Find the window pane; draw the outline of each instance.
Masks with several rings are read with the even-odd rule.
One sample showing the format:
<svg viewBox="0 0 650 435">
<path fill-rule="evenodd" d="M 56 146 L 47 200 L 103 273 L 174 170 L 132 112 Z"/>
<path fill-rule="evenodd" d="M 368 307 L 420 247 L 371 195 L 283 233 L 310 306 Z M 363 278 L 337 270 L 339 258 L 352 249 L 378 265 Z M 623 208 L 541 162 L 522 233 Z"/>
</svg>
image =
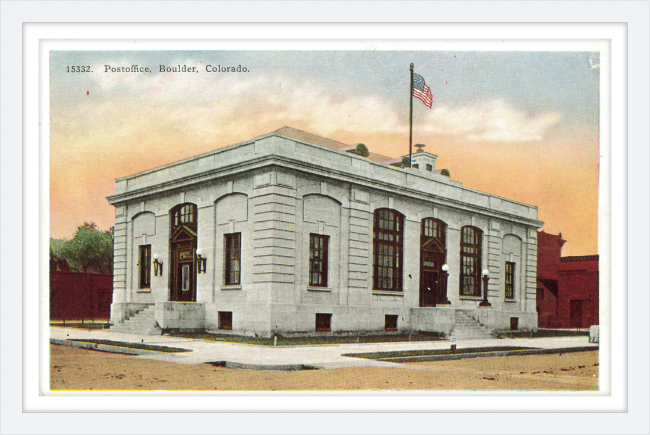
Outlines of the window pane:
<svg viewBox="0 0 650 435">
<path fill-rule="evenodd" d="M 510 299 L 514 298 L 514 283 L 515 267 L 515 263 L 509 262 L 505 262 L 505 297 Z"/>
<path fill-rule="evenodd" d="M 188 265 L 183 265 L 181 271 L 181 275 L 182 291 L 189 291 L 190 289 L 190 283 L 189 285 L 190 277 L 190 266 Z"/>
<path fill-rule="evenodd" d="M 399 271 L 401 258 L 402 242 L 402 216 L 393 210 L 381 209 L 375 211 L 375 222 L 373 234 L 373 238 L 374 244 L 373 249 L 374 269 L 373 288 L 385 290 L 401 290 L 401 275 Z"/>
<path fill-rule="evenodd" d="M 461 286 L 460 291 L 461 295 L 470 296 L 481 296 L 480 278 L 481 264 L 481 256 L 482 232 L 476 228 L 470 227 L 463 227 L 461 241 Z"/>
<path fill-rule="evenodd" d="M 139 270 L 140 274 L 139 279 L 140 283 L 139 288 L 150 288 L 151 266 L 151 245 L 145 245 L 139 247 Z"/>
<path fill-rule="evenodd" d="M 225 234 L 226 258 L 225 285 L 236 285 L 241 283 L 241 233 Z"/>
<path fill-rule="evenodd" d="M 327 287 L 327 248 L 329 236 L 310 234 L 310 243 L 309 284 L 311 286 L 318 286 Z"/>
</svg>

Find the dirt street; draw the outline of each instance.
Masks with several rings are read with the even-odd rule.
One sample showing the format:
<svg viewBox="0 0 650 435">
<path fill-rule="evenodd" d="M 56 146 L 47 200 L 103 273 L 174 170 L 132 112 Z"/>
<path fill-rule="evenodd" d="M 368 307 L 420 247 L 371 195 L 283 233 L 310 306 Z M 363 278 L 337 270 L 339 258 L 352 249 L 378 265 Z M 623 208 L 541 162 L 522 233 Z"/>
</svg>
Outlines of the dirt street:
<svg viewBox="0 0 650 435">
<path fill-rule="evenodd" d="M 482 358 L 448 361 L 409 363 L 401 364 L 399 368 L 353 368 L 298 371 L 291 372 L 238 370 L 210 366 L 205 364 L 192 366 L 149 360 L 137 357 L 62 346 L 51 345 L 51 390 L 185 390 L 189 391 L 224 390 L 254 391 L 305 390 L 546 390 L 598 390 L 598 351 L 543 355 Z"/>
</svg>

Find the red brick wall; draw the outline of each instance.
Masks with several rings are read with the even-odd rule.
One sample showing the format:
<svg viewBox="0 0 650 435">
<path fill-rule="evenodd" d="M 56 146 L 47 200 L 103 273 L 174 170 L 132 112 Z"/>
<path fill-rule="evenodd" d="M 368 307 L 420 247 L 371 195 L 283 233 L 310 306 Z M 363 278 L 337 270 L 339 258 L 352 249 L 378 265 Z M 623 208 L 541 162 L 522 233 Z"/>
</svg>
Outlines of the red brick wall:
<svg viewBox="0 0 650 435">
<path fill-rule="evenodd" d="M 599 295 L 598 256 L 561 257 L 561 249 L 565 242 L 560 235 L 553 235 L 540 231 L 538 235 L 537 280 L 537 296 L 538 328 L 585 328 L 599 323 L 599 316 L 598 299 Z"/>
<path fill-rule="evenodd" d="M 556 295 L 547 289 L 538 279 L 537 296 L 538 327 L 543 328 L 552 328 L 557 327 L 556 324 L 555 319 L 557 315 L 558 299 Z"/>
<path fill-rule="evenodd" d="M 50 320 L 79 320 L 110 319 L 110 307 L 112 300 L 113 274 L 89 274 L 70 272 L 51 271 L 50 276 Z"/>
<path fill-rule="evenodd" d="M 563 257 L 560 265 L 559 292 L 561 296 L 558 308 L 558 317 L 563 327 L 569 328 L 574 327 L 585 328 L 599 324 L 599 285 L 598 256 Z M 574 301 L 574 316 L 571 315 L 571 301 Z"/>
<path fill-rule="evenodd" d="M 537 249 L 537 275 L 538 279 L 546 279 L 557 280 L 559 275 L 560 260 L 562 247 L 566 241 L 562 239 L 561 235 L 556 235 L 548 234 L 543 231 L 539 231 L 537 239 L 538 244 Z"/>
</svg>

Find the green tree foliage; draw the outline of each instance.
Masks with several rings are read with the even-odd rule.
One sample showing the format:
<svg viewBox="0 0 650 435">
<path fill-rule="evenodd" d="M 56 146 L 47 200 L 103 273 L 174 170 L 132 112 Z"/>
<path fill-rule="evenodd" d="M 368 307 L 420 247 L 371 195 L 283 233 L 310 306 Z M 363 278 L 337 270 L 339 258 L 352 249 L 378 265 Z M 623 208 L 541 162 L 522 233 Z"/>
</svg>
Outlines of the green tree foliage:
<svg viewBox="0 0 650 435">
<path fill-rule="evenodd" d="M 347 151 L 350 153 L 364 157 L 368 157 L 370 153 L 366 145 L 362 143 L 359 143 L 354 150 Z"/>
<path fill-rule="evenodd" d="M 113 251 L 113 227 L 106 231 L 100 231 L 94 223 L 85 223 L 78 228 L 74 237 L 71 241 L 64 240 L 50 239 L 50 254 L 51 260 L 55 262 L 63 269 L 68 266 L 73 270 L 81 271 L 85 273 L 112 273 Z"/>
<path fill-rule="evenodd" d="M 408 168 L 411 167 L 410 163 L 410 156 L 406 156 L 402 158 L 402 165 L 404 168 Z"/>
<path fill-rule="evenodd" d="M 450 171 L 447 169 L 442 169 L 440 173 L 440 174 L 445 176 L 450 177 Z"/>
<path fill-rule="evenodd" d="M 360 143 L 356 146 L 355 151 L 355 153 L 360 156 L 364 157 L 368 157 L 370 153 L 369 152 L 369 151 L 365 144 L 361 143 Z"/>
</svg>

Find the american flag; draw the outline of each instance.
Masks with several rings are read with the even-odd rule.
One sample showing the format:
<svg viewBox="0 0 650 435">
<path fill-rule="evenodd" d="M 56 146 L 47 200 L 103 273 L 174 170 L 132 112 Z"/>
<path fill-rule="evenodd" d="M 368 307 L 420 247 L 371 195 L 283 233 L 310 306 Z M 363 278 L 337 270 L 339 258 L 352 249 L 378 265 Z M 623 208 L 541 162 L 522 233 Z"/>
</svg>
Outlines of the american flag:
<svg viewBox="0 0 650 435">
<path fill-rule="evenodd" d="M 413 76 L 413 88 L 412 92 L 415 97 L 421 100 L 424 104 L 430 108 L 432 107 L 432 94 L 430 88 L 426 85 L 423 77 L 419 75 L 414 73 Z"/>
</svg>

